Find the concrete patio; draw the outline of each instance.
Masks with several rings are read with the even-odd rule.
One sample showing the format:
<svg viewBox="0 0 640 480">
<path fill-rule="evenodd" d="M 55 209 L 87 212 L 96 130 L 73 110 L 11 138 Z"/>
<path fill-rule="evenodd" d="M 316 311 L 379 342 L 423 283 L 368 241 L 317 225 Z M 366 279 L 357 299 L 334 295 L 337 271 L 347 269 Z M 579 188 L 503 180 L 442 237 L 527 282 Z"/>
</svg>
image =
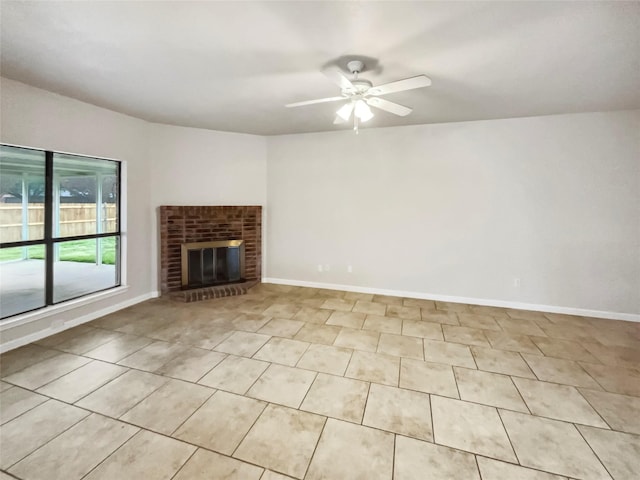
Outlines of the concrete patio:
<svg viewBox="0 0 640 480">
<path fill-rule="evenodd" d="M 0 313 L 3 318 L 43 306 L 45 293 L 44 280 L 45 260 L 19 260 L 0 263 Z M 54 262 L 54 301 L 58 302 L 114 286 L 116 282 L 116 269 L 114 265 L 98 265 L 87 263 L 64 261 Z"/>
</svg>

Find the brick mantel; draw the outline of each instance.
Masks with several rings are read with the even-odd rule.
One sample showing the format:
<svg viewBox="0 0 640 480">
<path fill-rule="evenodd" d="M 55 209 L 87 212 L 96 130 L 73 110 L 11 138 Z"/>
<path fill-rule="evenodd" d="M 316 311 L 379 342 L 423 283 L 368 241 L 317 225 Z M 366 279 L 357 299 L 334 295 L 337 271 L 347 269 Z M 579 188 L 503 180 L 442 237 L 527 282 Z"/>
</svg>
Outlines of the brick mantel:
<svg viewBox="0 0 640 480">
<path fill-rule="evenodd" d="M 261 226 L 262 206 L 160 206 L 161 275 L 161 291 L 163 295 L 172 292 L 181 290 L 181 243 L 241 239 L 245 241 L 245 279 L 250 280 L 261 280 Z"/>
</svg>

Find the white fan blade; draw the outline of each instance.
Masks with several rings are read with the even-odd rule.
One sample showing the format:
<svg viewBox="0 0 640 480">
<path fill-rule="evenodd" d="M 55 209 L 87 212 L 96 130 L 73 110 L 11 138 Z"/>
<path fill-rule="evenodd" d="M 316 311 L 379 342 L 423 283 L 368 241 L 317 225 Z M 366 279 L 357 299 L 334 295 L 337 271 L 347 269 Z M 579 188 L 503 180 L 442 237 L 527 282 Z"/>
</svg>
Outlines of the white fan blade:
<svg viewBox="0 0 640 480">
<path fill-rule="evenodd" d="M 346 98 L 342 96 L 338 96 L 336 97 L 330 97 L 319 99 L 312 100 L 293 103 L 285 105 L 286 108 L 295 107 L 315 104 L 329 102 L 344 100 Z"/>
<path fill-rule="evenodd" d="M 330 80 L 339 86 L 343 90 L 353 90 L 354 86 L 348 78 L 343 74 L 339 68 L 334 66 L 323 70 L 322 73 Z"/>
<path fill-rule="evenodd" d="M 333 123 L 334 125 L 338 125 L 346 123 L 347 121 L 339 115 L 336 115 L 334 120 Z"/>
<path fill-rule="evenodd" d="M 412 111 L 412 109 L 407 107 L 381 98 L 374 97 L 372 98 L 367 98 L 366 101 L 367 104 L 374 107 L 394 114 L 400 116 L 405 116 L 409 115 Z"/>
<path fill-rule="evenodd" d="M 376 96 L 413 89 L 427 87 L 431 85 L 431 79 L 423 74 L 418 76 L 409 78 L 373 87 L 368 90 L 367 94 Z"/>
</svg>

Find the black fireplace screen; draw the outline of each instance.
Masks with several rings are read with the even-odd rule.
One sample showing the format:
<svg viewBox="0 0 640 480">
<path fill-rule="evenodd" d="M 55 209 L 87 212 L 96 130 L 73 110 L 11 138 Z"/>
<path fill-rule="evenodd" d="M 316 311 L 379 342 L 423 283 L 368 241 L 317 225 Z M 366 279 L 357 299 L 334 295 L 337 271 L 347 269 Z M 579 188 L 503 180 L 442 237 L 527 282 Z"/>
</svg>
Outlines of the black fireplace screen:
<svg viewBox="0 0 640 480">
<path fill-rule="evenodd" d="M 240 240 L 192 243 L 182 245 L 182 285 L 189 288 L 210 285 L 218 285 L 243 281 L 244 273 L 244 242 Z"/>
</svg>

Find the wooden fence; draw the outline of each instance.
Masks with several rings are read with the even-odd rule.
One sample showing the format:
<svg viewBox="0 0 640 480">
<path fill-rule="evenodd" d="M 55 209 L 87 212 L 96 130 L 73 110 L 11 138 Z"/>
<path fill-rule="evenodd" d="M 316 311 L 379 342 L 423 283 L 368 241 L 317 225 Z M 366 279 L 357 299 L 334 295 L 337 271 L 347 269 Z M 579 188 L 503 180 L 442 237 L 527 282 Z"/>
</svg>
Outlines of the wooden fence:
<svg viewBox="0 0 640 480">
<path fill-rule="evenodd" d="M 96 204 L 61 204 L 59 215 L 59 231 L 54 230 L 54 235 L 65 237 L 92 234 L 96 233 Z M 22 241 L 22 204 L 0 204 L 0 243 Z M 30 204 L 28 208 L 28 219 L 29 239 L 42 239 L 44 234 L 44 206 L 40 204 Z M 111 232 L 116 230 L 116 204 L 102 204 L 102 232 Z"/>
</svg>

